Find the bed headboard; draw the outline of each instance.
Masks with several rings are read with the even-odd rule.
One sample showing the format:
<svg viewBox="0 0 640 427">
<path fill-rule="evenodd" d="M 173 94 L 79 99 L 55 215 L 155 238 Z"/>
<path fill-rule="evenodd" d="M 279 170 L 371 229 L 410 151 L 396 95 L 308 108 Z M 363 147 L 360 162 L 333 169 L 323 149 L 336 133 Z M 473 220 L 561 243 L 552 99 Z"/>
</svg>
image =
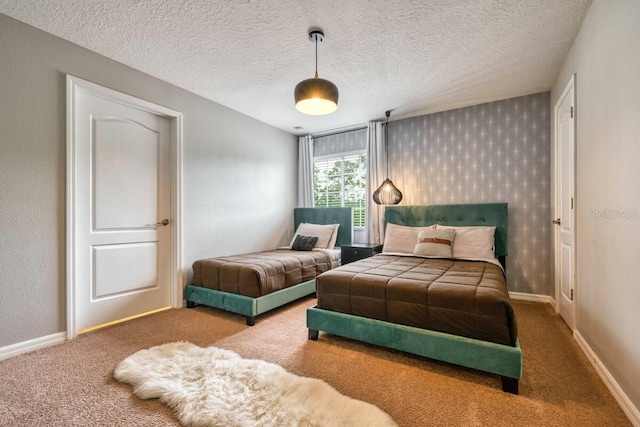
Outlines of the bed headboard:
<svg viewBox="0 0 640 427">
<path fill-rule="evenodd" d="M 353 225 L 352 221 L 353 215 L 352 208 L 332 207 L 318 208 L 294 208 L 294 231 L 300 223 L 327 224 L 340 224 L 338 230 L 338 234 L 336 242 L 336 247 L 352 244 L 353 238 Z"/>
<path fill-rule="evenodd" d="M 439 224 L 455 226 L 496 226 L 495 239 L 495 257 L 503 257 L 507 255 L 508 219 L 508 203 L 485 203 L 483 204 L 453 204 L 422 206 L 387 206 L 385 212 L 385 222 L 408 226 L 427 226 L 433 224 Z"/>
</svg>

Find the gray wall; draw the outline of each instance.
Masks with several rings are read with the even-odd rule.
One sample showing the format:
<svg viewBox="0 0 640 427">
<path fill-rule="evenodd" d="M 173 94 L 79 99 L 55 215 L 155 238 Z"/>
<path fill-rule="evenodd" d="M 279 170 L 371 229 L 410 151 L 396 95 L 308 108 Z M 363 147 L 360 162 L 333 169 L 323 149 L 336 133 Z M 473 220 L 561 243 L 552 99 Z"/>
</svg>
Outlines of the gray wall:
<svg viewBox="0 0 640 427">
<path fill-rule="evenodd" d="M 201 257 L 264 249 L 286 243 L 292 232 L 292 209 L 296 204 L 297 168 L 297 146 L 295 137 L 94 53 L 0 14 L 0 17 L 0 199 L 0 347 L 64 331 L 65 325 L 65 73 L 180 111 L 184 114 L 184 270 L 188 269 L 194 260 Z"/>
<path fill-rule="evenodd" d="M 509 291 L 547 295 L 553 295 L 551 244 L 551 221 L 549 177 L 550 139 L 549 92 L 521 97 L 390 122 L 389 127 L 389 146 L 390 178 L 403 193 L 402 205 L 457 203 L 509 202 L 509 226 L 507 268 L 507 278 Z"/>
<path fill-rule="evenodd" d="M 576 228 L 577 232 L 576 259 L 576 303 L 577 311 L 576 332 L 589 346 L 635 406 L 636 422 L 640 422 L 640 344 L 638 337 L 640 324 L 640 111 L 640 33 L 638 22 L 640 15 L 640 2 L 629 0 L 596 0 L 592 4 L 552 90 L 551 105 L 556 104 L 571 75 L 576 72 L 576 118 L 577 122 L 576 173 Z"/>
</svg>

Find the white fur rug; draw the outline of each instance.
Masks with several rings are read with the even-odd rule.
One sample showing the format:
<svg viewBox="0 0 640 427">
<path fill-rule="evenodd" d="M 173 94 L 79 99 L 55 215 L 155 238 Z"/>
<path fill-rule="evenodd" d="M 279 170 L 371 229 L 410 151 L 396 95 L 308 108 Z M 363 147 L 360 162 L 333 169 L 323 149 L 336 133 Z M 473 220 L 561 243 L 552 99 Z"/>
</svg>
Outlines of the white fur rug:
<svg viewBox="0 0 640 427">
<path fill-rule="evenodd" d="M 285 426 L 367 426 L 397 426 L 390 416 L 375 406 L 343 395 L 321 380 L 297 376 L 287 372 L 280 366 L 263 361 L 244 359 L 234 352 L 214 347 L 202 348 L 191 343 L 181 342 L 166 344 L 139 351 L 123 360 L 114 371 L 116 380 L 132 384 L 135 395 L 143 399 L 158 398 L 176 411 L 181 422 L 188 426 L 245 426 L 249 427 L 264 426 L 280 427 Z"/>
</svg>

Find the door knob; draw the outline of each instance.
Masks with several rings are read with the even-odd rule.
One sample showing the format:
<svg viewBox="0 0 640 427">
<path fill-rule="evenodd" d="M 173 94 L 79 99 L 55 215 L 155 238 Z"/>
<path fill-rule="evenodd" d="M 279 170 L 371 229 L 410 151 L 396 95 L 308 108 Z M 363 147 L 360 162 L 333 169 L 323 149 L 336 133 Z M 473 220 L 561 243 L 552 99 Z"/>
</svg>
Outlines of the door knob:
<svg viewBox="0 0 640 427">
<path fill-rule="evenodd" d="M 170 221 L 168 220 L 170 219 L 164 219 L 160 222 L 158 222 L 154 225 L 159 226 L 164 226 L 168 225 Z"/>
<path fill-rule="evenodd" d="M 561 223 L 561 222 L 560 218 L 557 219 L 552 221 L 553 224 L 560 225 Z"/>
</svg>

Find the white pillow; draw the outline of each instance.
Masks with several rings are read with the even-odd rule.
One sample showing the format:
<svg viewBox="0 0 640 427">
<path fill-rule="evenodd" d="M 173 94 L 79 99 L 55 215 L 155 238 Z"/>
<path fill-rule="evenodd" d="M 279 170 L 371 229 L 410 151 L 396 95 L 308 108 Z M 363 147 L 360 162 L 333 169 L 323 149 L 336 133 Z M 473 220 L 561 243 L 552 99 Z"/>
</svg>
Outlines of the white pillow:
<svg viewBox="0 0 640 427">
<path fill-rule="evenodd" d="M 331 249 L 335 248 L 335 246 L 337 239 L 338 235 L 338 231 L 340 224 L 332 224 L 335 226 L 334 231 L 328 245 L 326 249 Z"/>
<path fill-rule="evenodd" d="M 293 237 L 289 246 L 291 248 L 295 240 L 298 235 L 313 237 L 319 237 L 314 247 L 323 249 L 334 248 L 329 246 L 335 233 L 337 239 L 337 230 L 338 224 L 330 224 L 324 225 L 305 223 L 300 223 Z M 335 246 L 335 239 L 333 243 Z"/>
<path fill-rule="evenodd" d="M 418 236 L 421 231 L 431 229 L 435 226 L 419 227 L 412 227 L 404 226 L 388 223 L 385 230 L 385 236 L 383 248 L 383 253 L 394 253 L 412 255 L 414 254 L 414 250 L 418 240 Z"/>
<path fill-rule="evenodd" d="M 495 259 L 494 248 L 494 244 L 495 226 L 471 226 L 467 227 L 447 226 L 437 224 L 436 229 L 450 229 L 455 230 L 455 238 L 453 242 L 453 247 L 452 252 L 453 258 L 482 259 Z"/>
</svg>

